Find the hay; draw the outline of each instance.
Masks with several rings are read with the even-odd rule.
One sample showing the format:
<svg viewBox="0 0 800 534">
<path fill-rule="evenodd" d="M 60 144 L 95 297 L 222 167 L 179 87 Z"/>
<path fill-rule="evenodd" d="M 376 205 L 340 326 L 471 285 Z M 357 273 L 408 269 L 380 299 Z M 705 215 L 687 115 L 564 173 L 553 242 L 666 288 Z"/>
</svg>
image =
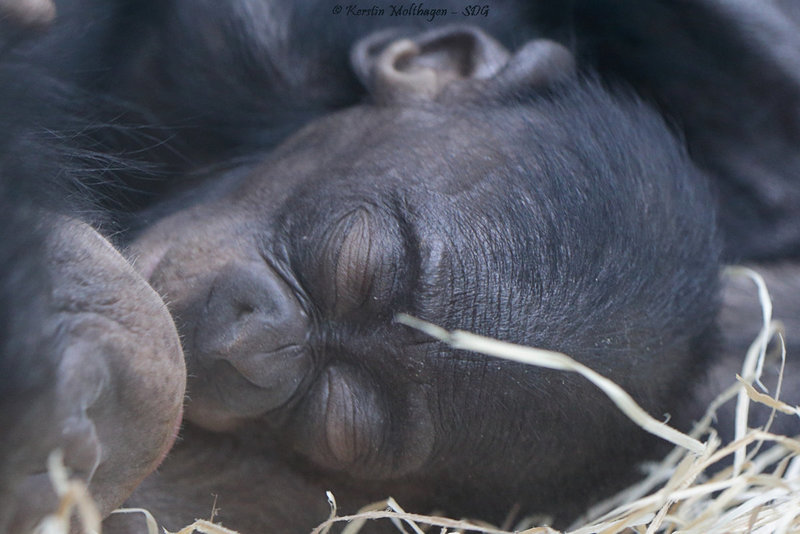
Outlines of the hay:
<svg viewBox="0 0 800 534">
<path fill-rule="evenodd" d="M 695 439 L 674 429 L 652 417 L 635 402 L 632 397 L 615 383 L 562 353 L 517 345 L 461 331 L 449 332 L 439 327 L 404 314 L 400 314 L 396 321 L 424 332 L 446 343 L 456 349 L 466 350 L 513 361 L 556 370 L 575 372 L 582 375 L 605 393 L 623 413 L 643 429 L 665 440 L 699 454 L 704 451 L 704 445 Z"/>
<path fill-rule="evenodd" d="M 616 405 L 643 429 L 675 444 L 676 448 L 659 463 L 651 466 L 645 479 L 611 498 L 594 506 L 562 533 L 575 534 L 610 534 L 626 532 L 648 534 L 679 532 L 689 534 L 800 532 L 800 441 L 795 438 L 770 433 L 769 428 L 776 412 L 800 417 L 800 410 L 779 400 L 781 379 L 772 395 L 760 382 L 769 342 L 776 337 L 781 350 L 781 362 L 785 361 L 785 349 L 779 325 L 772 322 L 772 304 L 763 278 L 751 269 L 736 267 L 725 270 L 727 276 L 747 276 L 757 285 L 762 311 L 762 328 L 746 354 L 741 373 L 732 384 L 712 402 L 703 418 L 688 435 L 651 418 L 618 386 L 565 355 L 511 344 L 460 331 L 450 332 L 408 316 L 397 317 L 399 322 L 418 329 L 457 348 L 548 368 L 579 373 L 605 392 Z M 438 517 L 428 517 L 405 513 L 390 499 L 366 508 L 352 516 L 337 517 L 334 503 L 332 517 L 311 533 L 326 534 L 335 522 L 349 522 L 345 534 L 357 534 L 365 520 L 391 518 L 399 532 L 429 532 L 428 527 L 435 527 L 440 534 L 475 532 L 489 534 L 556 534 L 562 531 L 524 521 L 506 530 Z M 736 397 L 735 437 L 731 443 L 723 445 L 711 425 L 718 407 Z M 763 429 L 748 429 L 747 424 L 751 401 L 772 408 L 772 415 Z M 708 477 L 709 468 L 731 457 L 732 465 Z"/>
<path fill-rule="evenodd" d="M 311 534 L 328 534 L 334 525 L 344 524 L 343 534 L 358 534 L 367 522 L 380 519 L 392 521 L 399 533 L 412 534 L 435 533 L 440 534 L 473 533 L 496 534 L 604 534 L 624 533 L 657 534 L 787 533 L 800 531 L 800 439 L 770 433 L 769 428 L 776 413 L 800 416 L 800 410 L 779 400 L 781 380 L 771 395 L 760 381 L 769 342 L 774 339 L 779 343 L 781 362 L 786 359 L 782 331 L 771 319 L 771 302 L 763 280 L 756 272 L 742 268 L 731 268 L 725 272 L 730 276 L 747 276 L 757 285 L 762 309 L 762 329 L 746 354 L 741 373 L 708 408 L 705 415 L 689 434 L 684 434 L 649 416 L 617 385 L 565 355 L 506 343 L 459 331 L 450 332 L 407 316 L 399 316 L 398 321 L 421 330 L 457 348 L 555 369 L 580 373 L 608 395 L 623 412 L 644 429 L 677 445 L 661 462 L 647 466 L 647 474 L 643 480 L 591 508 L 564 532 L 546 526 L 546 520 L 528 518 L 502 528 L 471 521 L 407 513 L 391 498 L 365 507 L 358 514 L 339 516 L 333 493 L 327 492 L 332 514 Z M 99 523 L 86 502 L 85 486 L 68 486 L 63 468 L 52 460 L 51 477 L 62 502 L 55 522 L 51 515 L 36 534 L 67 534 L 70 511 L 76 506 L 86 533 L 91 532 Z M 732 442 L 723 445 L 712 427 L 716 409 L 736 398 L 735 436 Z M 767 405 L 773 413 L 763 428 L 751 429 L 746 426 L 752 402 Z M 199 520 L 175 534 L 237 534 L 210 521 Z M 732 457 L 730 466 L 708 475 L 711 467 Z M 139 512 L 149 516 L 153 530 L 156 524 L 145 510 L 118 510 L 126 513 Z"/>
<path fill-rule="evenodd" d="M 82 481 L 75 479 L 70 479 L 68 472 L 63 463 L 63 451 L 55 450 L 49 455 L 47 464 L 49 477 L 59 502 L 55 511 L 44 518 L 34 530 L 34 534 L 70 534 L 70 524 L 73 514 L 77 515 L 84 533 L 100 532 L 101 517 L 94 502 L 91 497 L 86 486 Z"/>
</svg>

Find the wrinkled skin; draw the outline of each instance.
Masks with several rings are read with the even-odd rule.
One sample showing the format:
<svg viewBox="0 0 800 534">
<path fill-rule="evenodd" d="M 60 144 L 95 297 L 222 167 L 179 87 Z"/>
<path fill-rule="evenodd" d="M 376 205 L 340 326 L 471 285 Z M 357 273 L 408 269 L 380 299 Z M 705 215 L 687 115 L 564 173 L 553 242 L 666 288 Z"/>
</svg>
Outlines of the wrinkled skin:
<svg viewBox="0 0 800 534">
<path fill-rule="evenodd" d="M 597 84 L 570 78 L 571 63 L 561 47 L 539 41 L 510 57 L 483 33 L 456 28 L 422 35 L 415 44 L 389 45 L 380 57 L 363 56 L 376 87 L 393 86 L 379 94 L 381 103 L 357 107 L 321 120 L 302 130 L 256 165 L 222 178 L 225 186 L 199 205 L 164 219 L 138 239 L 129 252 L 140 272 L 167 301 L 183 339 L 189 377 L 186 419 L 195 426 L 240 437 L 239 455 L 279 456 L 328 489 L 377 498 L 392 495 L 414 509 L 440 509 L 499 521 L 515 501 L 527 512 L 543 509 L 569 516 L 584 506 L 592 485 L 624 476 L 630 457 L 643 457 L 653 441 L 633 428 L 598 391 L 579 378 L 455 352 L 394 321 L 401 311 L 450 328 L 460 328 L 513 341 L 567 352 L 615 380 L 655 414 L 669 412 L 673 385 L 703 359 L 704 339 L 711 333 L 717 272 L 715 236 L 708 189 L 656 115 L 635 100 L 607 95 Z M 426 67 L 446 81 L 420 93 L 418 75 Z M 465 74 L 447 56 L 463 51 L 478 53 Z M 503 92 L 521 88 L 522 81 L 539 80 L 528 96 L 510 100 Z M 224 524 L 254 528 L 249 514 L 230 514 Z M 624 444 L 614 437 L 622 431 L 630 438 Z M 685 237 L 676 247 L 675 232 Z"/>
<path fill-rule="evenodd" d="M 249 531 L 303 532 L 328 514 L 323 490 L 333 488 L 348 509 L 391 493 L 418 510 L 434 507 L 497 519 L 515 499 L 566 517 L 621 474 L 632 458 L 655 452 L 580 380 L 450 352 L 390 321 L 395 311 L 408 311 L 435 322 L 571 352 L 625 384 L 654 416 L 663 413 L 672 376 L 691 375 L 707 352 L 702 345 L 714 311 L 713 250 L 706 194 L 698 177 L 660 212 L 663 191 L 649 191 L 641 198 L 625 187 L 636 182 L 628 173 L 674 170 L 670 165 L 651 167 L 650 150 L 676 153 L 661 124 L 652 131 L 631 118 L 650 112 L 628 108 L 620 119 L 604 96 L 577 107 L 590 122 L 511 98 L 483 107 L 481 87 L 463 92 L 471 107 L 445 101 L 392 110 L 406 90 L 370 85 L 364 71 L 346 67 L 351 43 L 395 19 L 332 20 L 314 3 L 161 1 L 136 3 L 85 0 L 58 4 L 67 21 L 27 57 L 101 97 L 122 97 L 150 112 L 157 135 L 138 145 L 123 131 L 122 152 L 169 169 L 142 181 L 121 181 L 144 191 L 134 207 L 180 188 L 192 190 L 126 222 L 135 228 L 187 208 L 146 233 L 132 250 L 137 266 L 169 299 L 187 345 L 192 397 L 185 436 L 159 472 L 145 481 L 130 502 L 147 504 L 172 530 L 210 512 L 213 492 L 221 495 L 225 523 Z M 623 80 L 655 103 L 688 143 L 693 159 L 713 176 L 727 260 L 788 260 L 780 268 L 769 265 L 769 280 L 783 292 L 775 310 L 791 326 L 797 313 L 797 179 L 794 56 L 769 40 L 790 42 L 797 32 L 776 32 L 777 2 L 753 8 L 703 1 L 675 4 L 639 2 L 625 6 L 592 0 L 521 8 L 510 3 L 492 7 L 491 18 L 474 20 L 507 44 L 524 42 L 538 26 L 574 48 L 580 68 L 596 69 L 606 82 Z M 83 477 L 98 449 L 90 435 L 67 440 L 51 430 L 82 418 L 77 389 L 95 392 L 94 341 L 103 346 L 105 334 L 91 335 L 86 348 L 67 342 L 89 365 L 57 367 L 62 354 L 31 326 L 52 313 L 48 295 L 35 292 L 17 316 L 35 318 L 10 339 L 19 346 L 24 332 L 43 347 L 43 386 L 9 400 L 1 387 L 3 447 L 22 459 L 0 464 L 0 492 L 11 492 L 29 472 L 41 472 L 46 448 L 67 444 L 69 462 Z M 111 480 L 122 481 L 102 505 L 104 513 L 144 476 L 171 440 L 174 398 L 152 396 L 132 381 L 133 395 L 150 401 L 142 411 L 98 398 L 112 416 L 89 417 L 108 453 L 131 453 L 132 464 L 115 461 L 116 473 L 98 469 L 90 487 L 102 497 Z M 681 406 L 668 405 L 676 423 L 685 427 L 738 365 L 746 331 L 754 330 L 747 290 L 737 283 L 724 287 L 720 355 Z M 385 133 L 385 123 L 371 124 L 369 107 L 314 125 L 297 140 L 259 164 L 262 152 L 309 120 L 363 99 L 359 77 L 381 106 L 376 117 L 405 117 L 402 131 Z M 542 150 L 562 155 L 530 172 L 552 188 L 533 189 L 500 164 L 506 155 L 531 159 Z M 156 335 L 142 361 L 134 373 L 149 383 L 175 348 Z M 94 282 L 91 266 L 61 273 L 85 273 L 100 302 L 144 284 L 137 277 Z M 145 452 L 114 436 L 127 417 L 141 418 L 152 431 Z M 46 7 L 14 12 L 0 23 L 35 27 L 49 20 Z M 530 116 L 546 119 L 533 131 L 562 132 L 554 139 L 521 141 L 513 135 Z M 573 184 L 572 178 L 605 166 L 607 188 Z M 203 163 L 242 164 L 231 155 L 250 161 L 230 173 L 194 172 Z M 159 301 L 133 291 L 126 305 L 143 312 Z M 93 165 L 116 166 L 116 147 L 105 144 Z M 604 258 L 587 253 L 594 249 L 608 251 L 608 278 L 590 279 Z M 614 225 L 594 210 L 614 207 L 630 215 Z M 170 355 L 165 371 L 178 394 L 181 370 Z M 656 375 L 664 389 L 642 391 L 635 377 Z M 167 315 L 153 313 L 154 332 L 171 330 Z M 34 364 L 11 378 L 15 387 L 38 371 Z M 69 275 L 56 293 L 80 296 Z M 435 26 L 402 22 L 404 35 Z M 6 47 L 19 37 L 1 27 L 0 44 Z M 676 277 L 651 271 L 666 259 Z M 631 437 L 627 443 L 612 442 L 613 427 Z M 447 126 L 453 149 L 431 125 Z M 350 134 L 328 150 L 326 139 L 340 139 L 340 127 Z M 2 270 L 4 296 L 15 277 Z M 125 378 L 125 365 L 114 364 L 110 375 Z M 6 104 L 11 125 L 22 112 Z M 544 68 L 545 84 L 563 79 Z M 0 10 L 33 3 L 0 2 Z M 495 246 L 478 246 L 481 236 L 493 238 Z M 480 147 L 463 147 L 462 132 Z M 677 174 L 690 171 L 681 156 Z M 475 212 L 500 214 L 484 221 Z M 4 344 L 1 365 L 10 361 Z"/>
<path fill-rule="evenodd" d="M 45 372 L 49 386 L 34 398 L 20 399 L 18 409 L 4 415 L 4 470 L 0 516 L 0 527 L 7 532 L 26 532 L 45 514 L 55 509 L 55 497 L 48 474 L 42 470 L 49 453 L 58 448 L 64 452 L 64 464 L 74 476 L 87 482 L 103 516 L 111 512 L 160 463 L 176 437 L 182 411 L 185 371 L 179 340 L 163 302 L 109 243 L 87 225 L 65 219 L 42 217 L 54 225 L 43 244 L 48 286 L 34 352 L 25 356 L 46 359 L 53 367 Z"/>
</svg>

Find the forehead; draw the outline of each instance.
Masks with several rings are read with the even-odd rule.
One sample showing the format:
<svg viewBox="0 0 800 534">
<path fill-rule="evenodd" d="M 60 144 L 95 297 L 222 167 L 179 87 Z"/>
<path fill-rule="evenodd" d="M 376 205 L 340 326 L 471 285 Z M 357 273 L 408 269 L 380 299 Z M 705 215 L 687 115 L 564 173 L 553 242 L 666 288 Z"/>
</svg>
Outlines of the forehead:
<svg viewBox="0 0 800 534">
<path fill-rule="evenodd" d="M 363 106 L 317 121 L 298 133 L 277 149 L 250 183 L 251 188 L 270 187 L 269 183 L 283 183 L 287 187 L 324 192 L 335 197 L 357 193 L 401 191 L 407 194 L 417 190 L 454 193 L 472 187 L 490 175 L 494 175 L 522 152 L 520 144 L 525 135 L 518 135 L 519 125 L 511 126 L 504 110 L 462 110 L 458 108 L 430 104 L 418 107 L 388 108 Z"/>
</svg>

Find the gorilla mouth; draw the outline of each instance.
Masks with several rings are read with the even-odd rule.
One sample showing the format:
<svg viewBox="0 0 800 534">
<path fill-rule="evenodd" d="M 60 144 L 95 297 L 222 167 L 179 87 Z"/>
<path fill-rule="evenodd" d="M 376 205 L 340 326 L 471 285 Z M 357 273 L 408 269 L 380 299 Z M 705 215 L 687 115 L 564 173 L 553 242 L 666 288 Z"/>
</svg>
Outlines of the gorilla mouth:
<svg viewBox="0 0 800 534">
<path fill-rule="evenodd" d="M 188 387 L 190 400 L 187 406 L 187 416 L 195 423 L 210 430 L 215 430 L 221 423 L 225 428 L 236 422 L 256 418 L 285 406 L 299 393 L 312 368 L 312 360 L 305 347 L 295 344 L 291 344 L 274 351 L 244 355 L 233 358 L 213 360 L 209 366 L 198 373 L 190 373 Z"/>
<path fill-rule="evenodd" d="M 242 357 L 229 359 L 230 364 L 251 384 L 261 389 L 270 391 L 274 400 L 270 404 L 270 410 L 284 404 L 296 390 L 311 366 L 311 361 L 306 350 L 298 344 L 290 344 L 269 352 L 246 355 Z"/>
</svg>

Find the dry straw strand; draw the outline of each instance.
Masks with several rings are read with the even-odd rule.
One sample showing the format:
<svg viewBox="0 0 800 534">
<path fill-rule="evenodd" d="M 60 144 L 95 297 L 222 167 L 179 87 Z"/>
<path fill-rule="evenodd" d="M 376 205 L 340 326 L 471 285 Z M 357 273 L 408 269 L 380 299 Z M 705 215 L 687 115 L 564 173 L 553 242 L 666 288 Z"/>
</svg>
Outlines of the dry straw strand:
<svg viewBox="0 0 800 534">
<path fill-rule="evenodd" d="M 585 377 L 601 390 L 633 421 L 646 431 L 698 454 L 704 452 L 705 444 L 655 419 L 639 406 L 629 394 L 612 381 L 573 359 L 561 353 L 528 347 L 501 341 L 459 330 L 449 331 L 405 314 L 399 314 L 396 321 L 424 332 L 444 342 L 457 349 L 468 350 L 512 361 L 558 370 L 575 372 Z"/>
</svg>

